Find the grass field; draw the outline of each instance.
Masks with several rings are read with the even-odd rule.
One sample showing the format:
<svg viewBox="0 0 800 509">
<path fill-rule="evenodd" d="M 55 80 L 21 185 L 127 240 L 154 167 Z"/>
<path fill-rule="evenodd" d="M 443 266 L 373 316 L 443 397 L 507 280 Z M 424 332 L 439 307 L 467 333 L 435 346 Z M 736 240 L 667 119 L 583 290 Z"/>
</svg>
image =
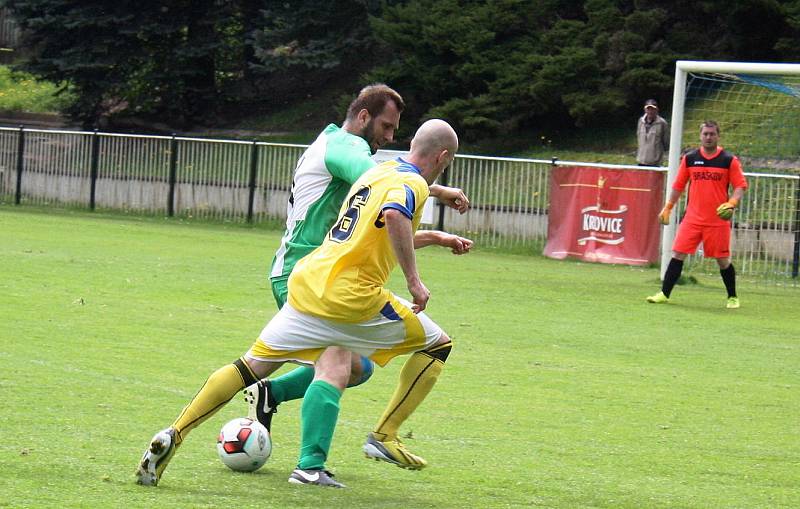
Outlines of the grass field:
<svg viewBox="0 0 800 509">
<path fill-rule="evenodd" d="M 363 459 L 359 448 L 389 396 L 402 362 L 377 371 L 368 385 L 346 392 L 328 467 L 350 488 L 336 491 L 287 484 L 298 453 L 299 404 L 284 403 L 274 421 L 272 459 L 256 474 L 235 474 L 217 460 L 214 439 L 223 422 L 247 412 L 240 396 L 190 435 L 156 489 L 133 485 L 133 469 L 152 434 L 170 423 L 212 370 L 244 353 L 275 309 L 264 274 L 280 233 L 234 226 L 185 224 L 152 218 L 145 220 L 62 211 L 50 214 L 0 206 L 0 393 L 5 411 L 0 416 L 0 507 L 112 507 L 447 508 L 590 507 L 621 508 L 800 507 L 800 327 L 796 318 L 800 297 L 796 292 L 742 286 L 742 309 L 726 311 L 721 284 L 712 279 L 676 290 L 670 305 L 648 306 L 643 297 L 657 290 L 657 270 L 566 262 L 480 250 L 461 258 L 431 247 L 418 253 L 422 276 L 433 293 L 429 313 L 457 342 L 437 387 L 404 428 L 407 445 L 430 461 L 428 470 L 411 472 Z M 392 288 L 403 291 L 400 277 Z"/>
</svg>

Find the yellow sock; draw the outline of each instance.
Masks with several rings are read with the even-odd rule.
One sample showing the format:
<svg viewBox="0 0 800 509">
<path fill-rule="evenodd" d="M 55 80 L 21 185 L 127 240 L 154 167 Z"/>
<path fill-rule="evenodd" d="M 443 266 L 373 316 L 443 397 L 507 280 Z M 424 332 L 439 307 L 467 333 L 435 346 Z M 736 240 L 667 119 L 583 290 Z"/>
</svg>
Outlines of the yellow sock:
<svg viewBox="0 0 800 509">
<path fill-rule="evenodd" d="M 409 357 L 401 371 L 398 385 L 374 432 L 379 440 L 395 440 L 400 427 L 423 401 L 436 382 L 445 364 L 442 360 L 433 357 L 427 352 L 416 352 Z"/>
<path fill-rule="evenodd" d="M 220 368 L 211 375 L 191 401 L 184 409 L 172 425 L 176 432 L 176 445 L 180 444 L 192 429 L 206 420 L 235 396 L 237 392 L 258 380 L 242 358 L 232 363 Z"/>
</svg>

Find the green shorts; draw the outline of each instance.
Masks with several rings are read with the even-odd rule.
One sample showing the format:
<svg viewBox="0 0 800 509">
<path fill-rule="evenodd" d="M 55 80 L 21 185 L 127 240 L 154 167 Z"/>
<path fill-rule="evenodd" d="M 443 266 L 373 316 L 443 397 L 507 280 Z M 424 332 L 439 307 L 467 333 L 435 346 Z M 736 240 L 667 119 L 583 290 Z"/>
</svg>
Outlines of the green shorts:
<svg viewBox="0 0 800 509">
<path fill-rule="evenodd" d="M 287 277 L 273 278 L 270 279 L 273 295 L 277 305 L 278 309 L 280 309 L 284 306 L 287 301 L 288 295 L 288 275 Z"/>
</svg>

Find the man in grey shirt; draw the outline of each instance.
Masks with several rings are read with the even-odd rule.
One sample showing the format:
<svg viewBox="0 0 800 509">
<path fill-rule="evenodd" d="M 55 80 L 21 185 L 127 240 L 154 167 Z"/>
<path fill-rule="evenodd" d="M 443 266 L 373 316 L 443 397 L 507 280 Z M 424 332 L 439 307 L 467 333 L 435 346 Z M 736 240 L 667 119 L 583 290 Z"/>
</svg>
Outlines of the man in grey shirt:
<svg viewBox="0 0 800 509">
<path fill-rule="evenodd" d="M 660 116 L 657 102 L 653 99 L 648 99 L 644 105 L 644 115 L 638 120 L 637 129 L 637 139 L 638 143 L 637 158 L 637 163 L 642 166 L 660 166 L 665 153 L 669 150 L 669 126 L 665 119 Z"/>
</svg>

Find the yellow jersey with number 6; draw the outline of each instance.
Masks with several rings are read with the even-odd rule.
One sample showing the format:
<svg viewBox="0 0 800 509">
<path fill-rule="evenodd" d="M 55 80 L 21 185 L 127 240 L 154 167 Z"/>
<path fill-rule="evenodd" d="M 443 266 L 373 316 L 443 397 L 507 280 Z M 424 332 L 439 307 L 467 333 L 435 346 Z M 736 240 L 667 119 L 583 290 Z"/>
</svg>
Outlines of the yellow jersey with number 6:
<svg viewBox="0 0 800 509">
<path fill-rule="evenodd" d="M 381 164 L 369 170 L 354 183 L 340 211 L 337 221 L 329 232 L 323 244 L 298 262 L 288 281 L 289 303 L 299 311 L 319 317 L 349 323 L 359 323 L 375 318 L 389 301 L 390 292 L 383 288 L 397 261 L 383 218 L 384 211 L 390 208 L 401 212 L 412 221 L 412 230 L 417 231 L 425 201 L 429 195 L 429 188 L 418 167 L 399 158 Z"/>
</svg>

